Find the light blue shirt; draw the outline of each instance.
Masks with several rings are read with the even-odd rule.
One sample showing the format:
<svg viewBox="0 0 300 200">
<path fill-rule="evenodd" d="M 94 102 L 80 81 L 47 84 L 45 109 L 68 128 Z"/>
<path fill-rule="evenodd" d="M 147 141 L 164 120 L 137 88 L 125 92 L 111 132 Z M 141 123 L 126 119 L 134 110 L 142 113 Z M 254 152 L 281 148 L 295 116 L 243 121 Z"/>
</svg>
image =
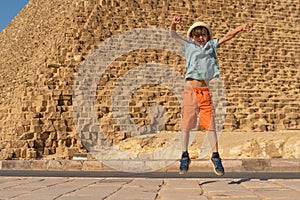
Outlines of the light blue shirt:
<svg viewBox="0 0 300 200">
<path fill-rule="evenodd" d="M 219 47 L 218 43 L 218 39 L 212 39 L 214 40 L 209 40 L 204 46 L 200 46 L 196 45 L 193 41 L 185 41 L 183 46 L 183 50 L 185 54 L 186 58 L 186 74 L 185 79 L 190 78 L 198 80 L 210 80 L 212 79 L 220 76 L 220 74 L 218 62 L 216 54 L 216 51 Z"/>
</svg>

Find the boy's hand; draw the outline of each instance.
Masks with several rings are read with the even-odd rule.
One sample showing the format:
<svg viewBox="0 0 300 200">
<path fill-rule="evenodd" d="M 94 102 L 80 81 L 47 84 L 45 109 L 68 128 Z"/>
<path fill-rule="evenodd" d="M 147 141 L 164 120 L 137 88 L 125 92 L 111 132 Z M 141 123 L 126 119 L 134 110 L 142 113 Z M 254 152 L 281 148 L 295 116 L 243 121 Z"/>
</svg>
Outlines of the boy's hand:
<svg viewBox="0 0 300 200">
<path fill-rule="evenodd" d="M 170 28 L 170 32 L 169 32 L 171 37 L 173 38 L 182 45 L 184 44 L 185 40 L 180 36 L 176 33 L 176 29 L 177 23 L 178 25 L 181 21 L 181 17 L 180 16 L 177 16 L 173 17 L 173 18 L 171 22 Z"/>
<path fill-rule="evenodd" d="M 172 24 L 179 24 L 181 21 L 181 17 L 179 16 L 175 16 L 172 21 Z"/>
<path fill-rule="evenodd" d="M 249 26 L 246 24 L 242 25 L 241 26 L 241 31 L 249 32 L 250 30 Z"/>
</svg>

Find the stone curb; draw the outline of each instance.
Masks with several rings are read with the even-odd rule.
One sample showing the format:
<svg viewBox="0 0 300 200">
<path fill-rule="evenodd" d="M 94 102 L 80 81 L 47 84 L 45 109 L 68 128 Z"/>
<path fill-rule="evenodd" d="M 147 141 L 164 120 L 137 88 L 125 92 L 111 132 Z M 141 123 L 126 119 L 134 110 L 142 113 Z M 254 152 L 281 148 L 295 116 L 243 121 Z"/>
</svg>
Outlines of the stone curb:
<svg viewBox="0 0 300 200">
<path fill-rule="evenodd" d="M 0 170 L 36 170 L 59 171 L 118 171 L 108 166 L 101 162 L 96 160 L 0 160 Z M 223 164 L 225 168 L 226 172 L 300 172 L 300 159 L 223 159 Z M 191 161 L 190 170 L 192 172 L 211 172 L 211 163 L 206 159 L 196 159 Z M 161 160 L 139 160 L 135 161 L 131 160 L 121 162 L 116 160 L 117 161 L 109 161 L 112 162 L 116 162 L 120 163 L 124 165 L 140 166 L 147 166 L 148 162 L 153 162 L 150 164 L 155 164 L 155 162 L 161 163 L 163 162 L 167 163 L 171 163 L 171 161 Z M 157 171 L 161 172 L 174 172 L 178 171 L 179 162 L 174 162 L 169 165 L 164 165 L 162 166 L 168 166 Z"/>
</svg>

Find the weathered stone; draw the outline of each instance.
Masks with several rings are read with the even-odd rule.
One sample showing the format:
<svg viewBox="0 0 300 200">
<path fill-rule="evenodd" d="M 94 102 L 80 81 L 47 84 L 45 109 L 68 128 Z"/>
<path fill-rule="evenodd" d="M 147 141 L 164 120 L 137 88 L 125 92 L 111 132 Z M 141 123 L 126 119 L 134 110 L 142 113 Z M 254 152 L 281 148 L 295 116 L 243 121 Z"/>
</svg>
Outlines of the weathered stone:
<svg viewBox="0 0 300 200">
<path fill-rule="evenodd" d="M 37 156 L 37 150 L 32 148 L 29 148 L 27 151 L 27 156 L 25 157 L 30 158 L 36 158 Z"/>
<path fill-rule="evenodd" d="M 35 138 L 34 137 L 34 133 L 32 132 L 27 133 L 29 132 L 25 133 L 23 133 L 20 137 L 19 139 L 22 140 L 27 140 Z"/>
</svg>

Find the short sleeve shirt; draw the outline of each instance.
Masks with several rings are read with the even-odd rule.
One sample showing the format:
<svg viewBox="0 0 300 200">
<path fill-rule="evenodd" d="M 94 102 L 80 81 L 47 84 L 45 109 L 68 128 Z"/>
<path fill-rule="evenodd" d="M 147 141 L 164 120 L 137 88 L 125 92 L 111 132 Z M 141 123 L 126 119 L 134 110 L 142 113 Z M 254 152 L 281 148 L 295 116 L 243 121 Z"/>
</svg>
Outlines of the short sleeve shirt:
<svg viewBox="0 0 300 200">
<path fill-rule="evenodd" d="M 212 79 L 220 76 L 220 74 L 218 62 L 216 54 L 216 52 L 219 47 L 218 43 L 218 39 L 214 39 L 210 40 L 203 46 L 196 45 L 193 41 L 185 41 L 183 46 L 183 50 L 185 54 L 186 58 L 186 74 L 185 79 L 190 78 L 198 80 L 210 80 Z"/>
</svg>

